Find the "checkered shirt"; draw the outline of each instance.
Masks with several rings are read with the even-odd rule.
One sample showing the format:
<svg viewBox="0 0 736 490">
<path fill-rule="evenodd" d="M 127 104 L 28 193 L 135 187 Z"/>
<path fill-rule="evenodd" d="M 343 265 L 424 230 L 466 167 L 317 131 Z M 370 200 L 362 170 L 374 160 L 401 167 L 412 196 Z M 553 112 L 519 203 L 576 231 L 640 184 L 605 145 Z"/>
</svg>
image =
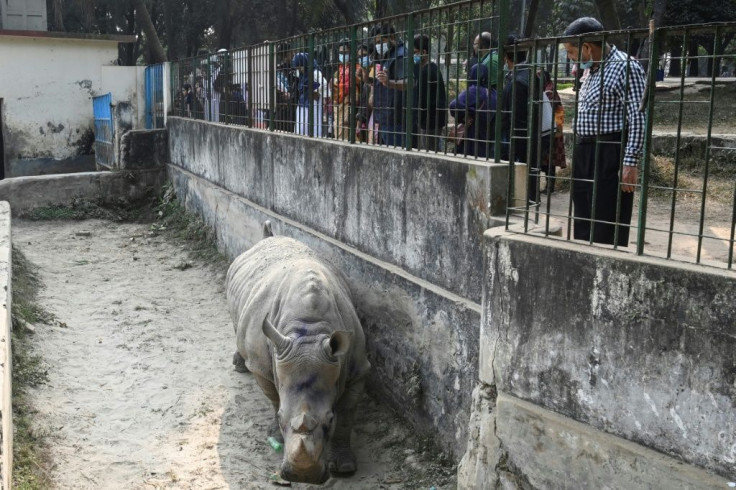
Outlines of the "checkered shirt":
<svg viewBox="0 0 736 490">
<path fill-rule="evenodd" d="M 623 161 L 624 165 L 637 166 L 641 157 L 645 134 L 645 114 L 639 110 L 646 84 L 645 73 L 639 62 L 612 46 L 609 53 L 599 67 L 591 68 L 590 73 L 580 89 L 577 112 L 573 127 L 578 136 L 593 136 L 623 131 L 626 126 L 628 128 L 627 143 Z"/>
</svg>

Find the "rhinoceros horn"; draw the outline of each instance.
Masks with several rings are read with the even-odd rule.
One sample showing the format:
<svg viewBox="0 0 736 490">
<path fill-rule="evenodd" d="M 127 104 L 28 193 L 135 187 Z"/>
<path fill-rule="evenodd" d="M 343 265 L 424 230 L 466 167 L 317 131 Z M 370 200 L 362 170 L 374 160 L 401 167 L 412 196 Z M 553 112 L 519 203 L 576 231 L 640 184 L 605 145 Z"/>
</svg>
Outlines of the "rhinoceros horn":
<svg viewBox="0 0 736 490">
<path fill-rule="evenodd" d="M 265 318 L 262 327 L 262 331 L 273 344 L 275 348 L 277 357 L 280 357 L 287 349 L 291 343 L 291 339 L 281 334 L 271 323 L 267 318 Z"/>
</svg>

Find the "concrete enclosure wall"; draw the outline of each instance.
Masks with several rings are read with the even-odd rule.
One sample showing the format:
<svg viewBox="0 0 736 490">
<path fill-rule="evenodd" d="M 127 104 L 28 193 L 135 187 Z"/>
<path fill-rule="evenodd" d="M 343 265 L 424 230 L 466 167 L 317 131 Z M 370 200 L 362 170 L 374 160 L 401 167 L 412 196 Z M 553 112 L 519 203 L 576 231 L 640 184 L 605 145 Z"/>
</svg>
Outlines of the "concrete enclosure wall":
<svg viewBox="0 0 736 490">
<path fill-rule="evenodd" d="M 482 277 L 481 235 L 491 220 L 491 211 L 503 209 L 507 166 L 310 139 L 169 117 L 168 123 L 172 181 L 181 200 L 215 229 L 220 243 L 231 257 L 243 252 L 261 237 L 261 221 L 271 219 L 276 233 L 292 236 L 312 246 L 339 266 L 348 276 L 366 334 L 370 360 L 373 366 L 370 384 L 377 393 L 412 414 L 412 423 L 422 432 L 439 434 L 440 442 L 458 458 L 465 449 L 471 392 L 477 378 L 477 345 Z"/>
<path fill-rule="evenodd" d="M 2 287 L 0 294 L 0 303 L 2 307 L 0 311 L 0 469 L 0 485 L 5 489 L 12 489 L 13 443 L 12 391 L 12 360 L 11 337 L 12 315 L 12 251 L 10 206 L 8 202 L 0 201 L 0 283 Z"/>
<path fill-rule="evenodd" d="M 675 263 L 527 236 L 515 236 L 489 230 L 480 345 L 480 381 L 497 391 L 499 403 L 493 410 L 496 443 L 506 451 L 506 465 L 517 468 L 534 487 L 596 487 L 603 481 L 615 488 L 634 488 L 655 474 L 652 485 L 680 489 L 687 478 L 674 469 L 676 461 L 665 463 L 625 444 L 626 439 L 729 478 L 736 475 L 736 295 L 736 278 L 733 273 Z M 637 473 L 642 480 L 606 481 L 600 474 L 614 471 L 617 465 L 625 478 Z M 567 457 L 578 461 L 579 471 L 561 471 L 554 466 Z M 594 430 L 575 428 L 573 420 L 617 438 L 590 435 Z M 709 479 L 693 485 L 706 488 L 714 481 Z M 563 416 L 542 414 L 545 409 Z"/>
<path fill-rule="evenodd" d="M 269 133 L 179 118 L 170 118 L 168 128 L 172 163 L 225 189 L 336 239 L 376 258 L 398 266 L 419 277 L 475 302 L 480 302 L 482 252 L 479 238 L 491 222 L 491 215 L 505 212 L 507 165 L 486 163 L 419 153 L 409 153 L 379 148 L 302 138 L 291 135 Z"/>
</svg>

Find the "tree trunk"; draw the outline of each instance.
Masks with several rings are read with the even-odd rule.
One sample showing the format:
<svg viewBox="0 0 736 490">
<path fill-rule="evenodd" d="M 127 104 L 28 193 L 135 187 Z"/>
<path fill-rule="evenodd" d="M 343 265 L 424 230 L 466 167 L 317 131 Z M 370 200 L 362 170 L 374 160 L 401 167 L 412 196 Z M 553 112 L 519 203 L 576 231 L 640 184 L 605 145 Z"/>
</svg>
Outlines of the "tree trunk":
<svg viewBox="0 0 736 490">
<path fill-rule="evenodd" d="M 172 61 L 178 59 L 178 40 L 179 38 L 176 34 L 177 30 L 175 14 L 177 8 L 179 8 L 175 0 L 164 0 L 163 4 L 164 18 L 164 23 L 166 35 L 167 47 L 167 59 Z"/>
<path fill-rule="evenodd" d="M 387 5 L 386 4 L 386 0 L 376 0 L 375 5 L 375 12 L 374 19 L 378 19 L 382 18 L 386 16 L 386 9 Z"/>
<path fill-rule="evenodd" d="M 536 24 L 535 20 L 537 15 L 539 4 L 539 0 L 531 0 L 528 9 L 528 16 L 527 16 L 524 28 L 523 35 L 524 38 L 530 38 L 533 32 L 534 27 Z"/>
<path fill-rule="evenodd" d="M 689 65 L 688 76 L 695 77 L 699 77 L 699 59 L 697 58 L 698 54 L 698 46 L 699 46 L 697 41 L 691 40 L 688 47 Z"/>
<path fill-rule="evenodd" d="M 50 30 L 60 32 L 66 31 L 65 30 L 63 19 L 64 6 L 63 5 L 63 0 L 51 0 L 51 15 Z"/>
<path fill-rule="evenodd" d="M 601 20 L 606 30 L 621 30 L 620 20 L 615 5 L 615 0 L 596 0 L 596 5 L 601 18 Z"/>
<path fill-rule="evenodd" d="M 348 2 L 345 0 L 333 0 L 333 3 L 337 10 L 341 13 L 345 20 L 347 25 L 357 23 L 359 19 L 355 18 L 351 10 L 348 6 Z"/>
<path fill-rule="evenodd" d="M 151 61 L 154 63 L 159 63 L 164 62 L 167 60 L 165 52 L 154 26 L 147 8 L 143 0 L 133 0 L 136 12 L 136 17 L 146 37 L 148 48 L 152 58 Z"/>
<path fill-rule="evenodd" d="M 680 77 L 682 72 L 681 71 L 681 66 L 682 46 L 679 41 L 672 45 L 670 53 L 671 53 L 669 72 L 669 76 L 674 77 Z"/>
</svg>

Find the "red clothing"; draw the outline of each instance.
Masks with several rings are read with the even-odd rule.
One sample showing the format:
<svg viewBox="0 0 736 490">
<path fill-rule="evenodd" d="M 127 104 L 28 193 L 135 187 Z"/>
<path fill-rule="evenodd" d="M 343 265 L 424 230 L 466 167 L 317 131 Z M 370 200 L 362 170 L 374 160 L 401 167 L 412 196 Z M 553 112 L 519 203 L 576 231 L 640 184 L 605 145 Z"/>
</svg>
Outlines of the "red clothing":
<svg viewBox="0 0 736 490">
<path fill-rule="evenodd" d="M 341 104 L 346 98 L 349 99 L 351 87 L 350 76 L 350 71 L 351 67 L 346 64 L 338 66 L 338 69 L 333 78 L 333 99 L 337 104 Z M 356 84 L 356 99 L 359 94 L 360 84 Z M 356 80 L 358 79 L 357 75 L 360 69 L 360 68 L 357 64 L 355 68 Z"/>
</svg>

